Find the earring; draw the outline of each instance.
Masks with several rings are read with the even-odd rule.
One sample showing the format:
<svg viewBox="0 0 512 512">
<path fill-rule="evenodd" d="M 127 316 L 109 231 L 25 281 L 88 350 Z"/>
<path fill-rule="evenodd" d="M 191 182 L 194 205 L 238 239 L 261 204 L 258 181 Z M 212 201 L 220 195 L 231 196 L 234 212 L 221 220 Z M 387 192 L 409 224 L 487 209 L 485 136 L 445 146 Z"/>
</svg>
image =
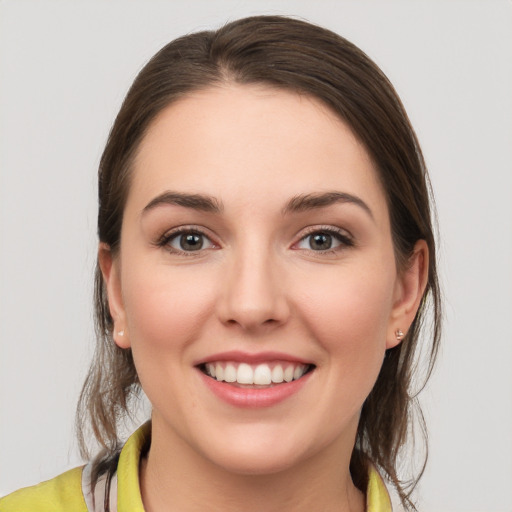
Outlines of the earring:
<svg viewBox="0 0 512 512">
<path fill-rule="evenodd" d="M 119 335 L 120 337 L 124 336 L 124 330 L 120 330 L 122 331 L 118 331 L 117 335 L 118 333 L 118 337 Z"/>
<path fill-rule="evenodd" d="M 395 332 L 395 334 L 397 341 L 401 341 L 403 339 L 404 335 L 404 333 L 399 329 L 398 328 Z"/>
</svg>

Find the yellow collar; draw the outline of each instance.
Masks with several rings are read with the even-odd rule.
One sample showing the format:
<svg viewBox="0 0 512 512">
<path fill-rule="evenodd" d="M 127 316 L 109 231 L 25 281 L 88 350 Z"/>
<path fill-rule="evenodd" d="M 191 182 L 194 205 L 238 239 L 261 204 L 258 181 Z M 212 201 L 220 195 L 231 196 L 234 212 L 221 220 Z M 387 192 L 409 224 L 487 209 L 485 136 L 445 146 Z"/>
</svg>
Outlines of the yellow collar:
<svg viewBox="0 0 512 512">
<path fill-rule="evenodd" d="M 369 465 L 368 484 L 366 494 L 366 512 L 392 512 L 392 507 L 390 497 L 382 478 L 373 465 Z"/>
<path fill-rule="evenodd" d="M 134 432 L 125 444 L 120 454 L 117 471 L 117 508 L 118 512 L 130 511 L 133 512 L 145 512 L 144 509 L 140 492 L 139 475 L 139 466 L 142 450 L 149 441 L 151 433 L 151 423 L 147 422 Z"/>
</svg>

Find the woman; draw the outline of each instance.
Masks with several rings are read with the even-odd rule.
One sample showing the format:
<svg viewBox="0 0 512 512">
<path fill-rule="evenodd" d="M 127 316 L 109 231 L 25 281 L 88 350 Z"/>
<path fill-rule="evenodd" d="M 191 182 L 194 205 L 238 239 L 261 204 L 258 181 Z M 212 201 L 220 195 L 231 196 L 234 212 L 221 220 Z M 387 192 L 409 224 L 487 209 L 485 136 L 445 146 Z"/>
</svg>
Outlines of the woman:
<svg viewBox="0 0 512 512">
<path fill-rule="evenodd" d="M 404 506 L 413 509 L 410 494 L 419 476 L 407 482 L 397 473 L 397 460 L 411 431 L 413 364 L 428 298 L 433 306 L 432 340 L 426 374 L 431 372 L 438 346 L 440 305 L 426 171 L 419 146 L 397 94 L 380 70 L 357 47 L 325 29 L 284 17 L 255 17 L 235 21 L 217 31 L 192 34 L 172 42 L 154 56 L 134 82 L 117 117 L 100 164 L 98 233 L 100 238 L 96 279 L 97 349 L 79 404 L 78 423 L 82 446 L 87 422 L 105 450 L 89 464 L 35 487 L 21 490 L 0 501 L 1 510 L 284 510 L 391 510 L 383 476 L 396 488 Z M 151 419 L 120 448 L 118 426 L 142 387 L 152 405 Z"/>
</svg>

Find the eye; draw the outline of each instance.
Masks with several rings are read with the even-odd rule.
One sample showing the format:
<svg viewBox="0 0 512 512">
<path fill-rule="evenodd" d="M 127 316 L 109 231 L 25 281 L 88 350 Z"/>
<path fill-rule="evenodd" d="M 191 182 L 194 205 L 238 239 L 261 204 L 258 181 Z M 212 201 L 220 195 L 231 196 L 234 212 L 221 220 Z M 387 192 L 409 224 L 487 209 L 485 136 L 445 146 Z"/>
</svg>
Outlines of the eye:
<svg viewBox="0 0 512 512">
<path fill-rule="evenodd" d="M 346 235 L 333 229 L 327 230 L 319 230 L 312 232 L 305 236 L 296 244 L 296 248 L 318 252 L 335 251 L 340 248 L 344 247 L 352 246 L 353 244 L 352 240 Z"/>
<path fill-rule="evenodd" d="M 171 249 L 171 252 L 185 253 L 196 252 L 207 249 L 210 249 L 214 247 L 213 242 L 204 234 L 198 231 L 189 229 L 187 230 L 181 230 L 178 232 L 171 233 L 164 238 L 161 245 L 165 245 L 166 247 Z"/>
</svg>

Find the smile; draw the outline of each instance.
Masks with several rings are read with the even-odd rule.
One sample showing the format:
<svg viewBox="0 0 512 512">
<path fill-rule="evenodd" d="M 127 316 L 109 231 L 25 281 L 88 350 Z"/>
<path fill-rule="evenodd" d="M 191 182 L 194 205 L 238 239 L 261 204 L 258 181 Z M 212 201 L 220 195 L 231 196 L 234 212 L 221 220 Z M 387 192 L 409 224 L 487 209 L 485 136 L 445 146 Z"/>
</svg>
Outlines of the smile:
<svg viewBox="0 0 512 512">
<path fill-rule="evenodd" d="M 273 407 L 299 393 L 307 384 L 316 369 L 316 365 L 306 360 L 286 354 L 277 352 L 265 352 L 254 354 L 237 351 L 231 351 L 212 355 L 195 364 L 202 381 L 213 394 L 223 402 L 235 407 L 245 409 Z"/>
<path fill-rule="evenodd" d="M 230 383 L 247 386 L 270 386 L 276 384 L 289 383 L 302 377 L 312 369 L 312 365 L 290 362 L 275 361 L 266 363 L 251 364 L 233 361 L 219 361 L 206 363 L 202 368 L 203 372 L 220 382 Z"/>
</svg>

